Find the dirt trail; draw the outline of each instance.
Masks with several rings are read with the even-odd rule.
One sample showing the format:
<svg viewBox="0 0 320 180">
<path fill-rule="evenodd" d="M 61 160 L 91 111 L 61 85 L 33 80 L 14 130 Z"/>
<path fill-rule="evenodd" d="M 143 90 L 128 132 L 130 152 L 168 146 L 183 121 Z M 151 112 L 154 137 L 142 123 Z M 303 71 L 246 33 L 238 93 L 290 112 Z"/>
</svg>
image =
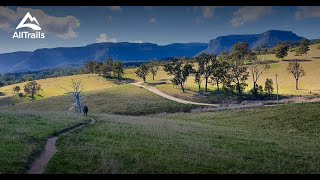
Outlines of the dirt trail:
<svg viewBox="0 0 320 180">
<path fill-rule="evenodd" d="M 189 101 L 184 100 L 168 95 L 154 87 L 150 86 L 147 86 L 143 85 L 143 82 L 138 82 L 134 83 L 130 83 L 135 86 L 144 88 L 150 91 L 163 97 L 180 103 L 187 104 L 191 104 L 207 106 L 212 106 L 201 110 L 202 111 L 214 111 L 228 109 L 245 109 L 249 108 L 268 107 L 277 106 L 277 101 L 275 100 L 260 101 L 250 102 L 251 101 L 240 103 L 242 104 L 230 104 L 226 106 L 224 105 L 214 104 L 200 103 Z M 292 98 L 288 98 L 280 100 L 278 105 L 283 105 L 295 103 L 305 103 L 316 102 L 320 102 L 320 98 L 315 98 L 309 99 L 305 97 L 294 97 Z M 199 109 L 195 109 L 194 111 L 199 111 Z"/>
<path fill-rule="evenodd" d="M 26 174 L 42 174 L 44 171 L 47 165 L 51 159 L 57 151 L 56 144 L 57 139 L 62 136 L 66 135 L 66 134 L 81 128 L 88 124 L 79 124 L 72 127 L 62 131 L 58 136 L 55 136 L 47 139 L 47 144 L 46 142 L 45 149 L 41 152 L 40 156 L 35 159 L 32 163 L 29 170 L 26 171 Z M 92 117 L 91 120 L 90 124 L 94 124 L 95 122 L 95 121 Z"/>
<path fill-rule="evenodd" d="M 190 104 L 206 106 L 212 106 L 217 107 L 220 105 L 218 104 L 214 104 L 200 103 L 184 100 L 177 98 L 174 97 L 164 93 L 156 88 L 154 87 L 153 87 L 142 85 L 143 82 L 139 82 L 135 83 L 130 83 L 133 85 L 138 87 L 142 87 L 156 94 L 168 99 L 181 103 L 186 104 Z"/>
</svg>

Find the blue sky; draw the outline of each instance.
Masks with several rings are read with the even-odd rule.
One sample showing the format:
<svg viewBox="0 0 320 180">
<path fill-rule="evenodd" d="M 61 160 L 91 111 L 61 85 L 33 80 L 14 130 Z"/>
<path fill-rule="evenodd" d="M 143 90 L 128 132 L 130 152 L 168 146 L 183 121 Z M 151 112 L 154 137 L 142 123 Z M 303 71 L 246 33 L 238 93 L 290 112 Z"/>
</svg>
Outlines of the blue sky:
<svg viewBox="0 0 320 180">
<path fill-rule="evenodd" d="M 18 51 L 31 51 L 41 48 L 64 47 L 71 47 L 82 46 L 98 42 L 148 42 L 162 44 L 196 42 L 206 42 L 219 36 L 234 34 L 248 34 L 261 33 L 271 29 L 292 31 L 298 35 L 311 39 L 320 38 L 320 7 L 296 7 L 292 6 L 272 7 L 235 7 L 231 6 L 225 7 L 210 7 L 206 6 L 198 7 L 193 7 L 183 6 L 177 7 L 171 6 L 153 7 L 133 6 L 135 7 L 119 6 L 113 6 L 97 7 L 93 6 L 71 7 L 0 7 L 0 53 Z M 15 28 L 27 12 L 30 12 L 33 17 L 36 17 L 42 29 L 46 34 L 46 38 L 41 40 L 37 39 L 12 39 Z"/>
</svg>

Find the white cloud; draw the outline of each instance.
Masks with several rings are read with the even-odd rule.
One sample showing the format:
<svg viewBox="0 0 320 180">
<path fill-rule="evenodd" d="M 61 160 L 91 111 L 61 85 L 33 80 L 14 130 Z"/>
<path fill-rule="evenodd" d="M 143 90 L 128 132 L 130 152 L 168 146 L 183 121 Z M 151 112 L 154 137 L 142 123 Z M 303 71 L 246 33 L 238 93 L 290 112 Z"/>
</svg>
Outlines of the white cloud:
<svg viewBox="0 0 320 180">
<path fill-rule="evenodd" d="M 130 42 L 134 43 L 143 43 L 143 41 L 141 40 L 135 40 Z"/>
<path fill-rule="evenodd" d="M 244 25 L 245 23 L 257 21 L 260 18 L 269 14 L 271 14 L 272 10 L 272 7 L 268 7 L 258 6 L 259 7 L 251 6 L 246 6 L 248 7 L 244 7 L 237 9 L 239 10 L 233 13 L 233 17 L 230 22 L 233 26 L 238 27 Z"/>
<path fill-rule="evenodd" d="M 119 6 L 106 6 L 106 8 L 107 8 L 111 11 L 122 11 L 122 8 Z"/>
<path fill-rule="evenodd" d="M 153 17 L 149 19 L 150 24 L 151 23 L 155 23 L 156 22 L 156 18 Z"/>
<path fill-rule="evenodd" d="M 107 42 L 117 42 L 117 39 L 115 38 L 109 38 L 107 34 L 105 33 L 100 34 L 96 39 L 97 44 L 98 43 Z"/>
<path fill-rule="evenodd" d="M 320 6 L 301 6 L 303 7 L 298 7 L 298 9 L 295 13 L 295 19 L 299 20 L 307 18 L 320 18 Z"/>
<path fill-rule="evenodd" d="M 0 29 L 7 31 L 12 30 L 16 29 L 15 28 L 28 11 L 31 15 L 37 19 L 43 32 L 50 33 L 55 35 L 61 38 L 66 39 L 73 38 L 77 37 L 77 33 L 74 30 L 80 26 L 80 23 L 78 19 L 73 16 L 57 17 L 51 16 L 46 14 L 44 11 L 36 9 L 26 8 L 22 8 L 18 7 L 16 11 L 14 11 L 6 7 L 0 7 Z"/>
<path fill-rule="evenodd" d="M 201 12 L 203 18 L 209 19 L 213 17 L 214 17 L 215 13 L 215 11 L 217 8 L 221 8 L 224 6 L 203 6 L 197 7 L 198 6 L 194 7 L 194 12 L 197 12 L 199 8 Z"/>
</svg>

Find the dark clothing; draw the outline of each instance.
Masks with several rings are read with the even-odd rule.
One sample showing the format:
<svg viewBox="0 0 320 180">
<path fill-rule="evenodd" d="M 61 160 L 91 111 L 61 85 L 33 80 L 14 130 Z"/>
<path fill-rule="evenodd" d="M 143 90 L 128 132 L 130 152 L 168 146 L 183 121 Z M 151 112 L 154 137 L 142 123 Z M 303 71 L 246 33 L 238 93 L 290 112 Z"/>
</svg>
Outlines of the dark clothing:
<svg viewBox="0 0 320 180">
<path fill-rule="evenodd" d="M 86 106 L 85 105 L 83 109 L 84 115 L 88 116 L 87 115 L 88 111 L 88 107 Z"/>
</svg>

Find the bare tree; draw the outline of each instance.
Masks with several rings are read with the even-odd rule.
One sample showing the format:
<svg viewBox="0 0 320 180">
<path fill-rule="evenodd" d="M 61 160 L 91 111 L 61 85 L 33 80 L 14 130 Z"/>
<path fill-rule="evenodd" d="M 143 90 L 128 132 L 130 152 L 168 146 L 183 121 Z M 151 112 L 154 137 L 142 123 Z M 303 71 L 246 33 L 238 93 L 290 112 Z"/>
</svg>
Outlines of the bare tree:
<svg viewBox="0 0 320 180">
<path fill-rule="evenodd" d="M 258 79 L 259 79 L 261 74 L 267 69 L 271 67 L 270 66 L 265 60 L 264 62 L 258 59 L 256 55 L 253 53 L 249 53 L 247 57 L 250 63 L 249 68 L 249 69 L 251 72 L 252 79 L 253 83 L 253 88 L 255 95 L 258 91 L 257 90 L 258 85 L 257 84 Z"/>
<path fill-rule="evenodd" d="M 73 78 L 70 86 L 71 88 L 71 90 L 61 87 L 66 90 L 67 90 L 67 93 L 69 93 L 73 95 L 75 102 L 76 110 L 78 113 L 82 113 L 82 103 L 84 96 L 83 92 L 84 88 L 82 82 L 82 80 L 77 80 L 76 82 Z"/>
</svg>

